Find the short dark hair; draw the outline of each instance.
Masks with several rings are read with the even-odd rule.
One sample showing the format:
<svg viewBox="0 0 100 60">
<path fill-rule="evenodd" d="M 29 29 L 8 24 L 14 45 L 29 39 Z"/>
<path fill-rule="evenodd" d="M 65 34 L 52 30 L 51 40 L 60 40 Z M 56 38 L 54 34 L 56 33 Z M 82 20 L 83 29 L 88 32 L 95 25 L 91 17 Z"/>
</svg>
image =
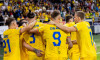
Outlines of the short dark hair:
<svg viewBox="0 0 100 60">
<path fill-rule="evenodd" d="M 69 15 L 70 16 L 66 16 L 66 23 L 70 21 L 69 20 L 73 17 Z"/>
<path fill-rule="evenodd" d="M 22 26 L 22 25 L 24 22 L 22 21 L 27 19 L 22 19 L 17 23 L 19 27 Z"/>
<path fill-rule="evenodd" d="M 77 16 L 81 18 L 82 21 L 85 17 L 85 15 L 83 11 L 77 11 L 76 14 L 77 12 Z"/>
<path fill-rule="evenodd" d="M 35 13 L 31 12 L 30 11 L 27 15 L 28 19 L 29 17 L 30 19 L 35 17 Z"/>
<path fill-rule="evenodd" d="M 11 18 L 11 17 L 7 19 L 5 24 L 9 26 L 10 26 L 10 25 L 12 21 L 16 21 L 15 18 Z"/>
<path fill-rule="evenodd" d="M 58 10 L 54 10 L 51 15 L 52 18 L 56 18 L 59 14 L 60 16 L 60 11 Z"/>
</svg>

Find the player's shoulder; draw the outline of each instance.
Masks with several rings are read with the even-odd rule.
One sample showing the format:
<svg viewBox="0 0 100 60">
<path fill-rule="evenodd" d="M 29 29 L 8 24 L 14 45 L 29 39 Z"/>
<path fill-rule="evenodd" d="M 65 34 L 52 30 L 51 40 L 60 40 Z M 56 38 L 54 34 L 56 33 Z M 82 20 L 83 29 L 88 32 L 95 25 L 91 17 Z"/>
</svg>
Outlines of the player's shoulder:
<svg viewBox="0 0 100 60">
<path fill-rule="evenodd" d="M 63 26 L 65 26 L 69 27 L 69 24 L 67 23 Z"/>
<path fill-rule="evenodd" d="M 36 24 L 44 24 L 41 22 L 36 22 Z"/>
<path fill-rule="evenodd" d="M 74 24 L 76 25 L 81 25 L 85 23 L 83 22 L 79 22 L 79 23 Z"/>
<path fill-rule="evenodd" d="M 6 35 L 16 33 L 19 29 L 7 29 L 6 32 L 5 30 L 3 34 L 5 35 L 8 34 Z"/>
<path fill-rule="evenodd" d="M 45 24 L 41 22 L 38 22 L 34 25 L 38 25 L 43 26 Z"/>
<path fill-rule="evenodd" d="M 88 25 L 89 27 L 90 25 L 90 23 L 86 21 L 84 21 L 84 24 Z"/>
<path fill-rule="evenodd" d="M 75 25 L 75 22 L 70 22 L 71 25 Z"/>
</svg>

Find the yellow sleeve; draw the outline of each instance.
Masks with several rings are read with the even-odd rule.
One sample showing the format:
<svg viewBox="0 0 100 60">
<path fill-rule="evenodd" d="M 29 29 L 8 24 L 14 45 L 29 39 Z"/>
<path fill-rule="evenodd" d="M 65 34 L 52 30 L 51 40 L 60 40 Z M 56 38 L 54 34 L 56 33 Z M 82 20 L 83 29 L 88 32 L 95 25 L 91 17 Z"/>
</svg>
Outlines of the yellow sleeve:
<svg viewBox="0 0 100 60">
<path fill-rule="evenodd" d="M 46 28 L 46 24 L 41 23 L 43 24 L 38 28 L 38 32 L 40 33 L 44 31 Z"/>
<path fill-rule="evenodd" d="M 20 29 L 16 29 L 15 32 L 15 33 L 19 35 L 20 33 L 21 27 Z"/>
<path fill-rule="evenodd" d="M 44 31 L 45 27 L 43 26 L 41 27 L 39 27 L 38 32 L 40 33 Z"/>
<path fill-rule="evenodd" d="M 82 24 L 81 26 L 80 23 L 78 23 L 74 25 L 74 26 L 78 32 L 79 30 L 80 32 L 81 28 Z"/>
</svg>

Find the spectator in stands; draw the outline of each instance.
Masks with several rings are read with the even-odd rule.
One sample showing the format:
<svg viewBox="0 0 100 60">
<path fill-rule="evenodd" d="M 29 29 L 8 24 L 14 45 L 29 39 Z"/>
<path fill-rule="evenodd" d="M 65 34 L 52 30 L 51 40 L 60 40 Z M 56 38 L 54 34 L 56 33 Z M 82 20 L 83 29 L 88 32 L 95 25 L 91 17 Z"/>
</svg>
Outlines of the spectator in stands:
<svg viewBox="0 0 100 60">
<path fill-rule="evenodd" d="M 6 23 L 6 19 L 7 20 L 9 16 L 8 15 L 6 11 L 4 16 L 3 14 L 3 18 Z"/>
<path fill-rule="evenodd" d="M 0 34 L 0 47 L 3 47 L 3 39 Z"/>
<path fill-rule="evenodd" d="M 1 21 L 0 26 L 4 25 L 3 24 L 4 20 L 1 12 L 0 15 L 0 23 Z"/>
<path fill-rule="evenodd" d="M 6 0 L 4 3 L 5 6 L 8 6 L 8 1 Z"/>
</svg>

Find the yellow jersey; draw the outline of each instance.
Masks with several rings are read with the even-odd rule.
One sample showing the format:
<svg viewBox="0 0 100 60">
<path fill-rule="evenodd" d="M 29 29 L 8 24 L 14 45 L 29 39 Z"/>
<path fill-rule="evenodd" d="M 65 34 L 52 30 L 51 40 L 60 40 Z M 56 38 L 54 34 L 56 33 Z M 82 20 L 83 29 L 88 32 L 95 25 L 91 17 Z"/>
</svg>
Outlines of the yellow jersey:
<svg viewBox="0 0 100 60">
<path fill-rule="evenodd" d="M 68 36 L 68 34 L 67 34 L 58 28 L 56 26 L 47 24 L 47 25 L 44 26 L 39 28 L 39 30 L 38 30 L 40 33 L 43 32 L 43 36 L 46 41 L 46 45 L 45 54 L 45 58 L 51 58 L 49 57 L 53 58 L 51 57 L 59 58 L 63 57 L 67 58 L 67 51 L 68 45 L 66 44 L 66 40 Z"/>
<path fill-rule="evenodd" d="M 34 34 L 30 34 L 26 32 L 25 32 L 23 36 L 25 41 L 27 42 L 25 43 L 27 43 L 34 48 L 44 51 L 44 46 L 42 40 L 41 34 L 38 35 Z M 38 28 L 44 25 L 43 23 L 39 22 L 37 22 L 34 27 L 34 28 Z M 29 51 L 28 50 L 28 55 L 36 55 L 36 53 Z"/>
<path fill-rule="evenodd" d="M 93 38 L 92 31 L 90 27 L 87 23 L 88 22 L 83 22 L 85 21 L 81 22 L 80 22 L 74 25 L 74 26 L 77 30 L 77 40 L 79 47 L 80 52 L 80 56 L 81 58 L 86 57 L 92 56 L 96 56 L 96 51 L 94 47 Z"/>
<path fill-rule="evenodd" d="M 23 32 L 20 36 L 20 52 L 21 60 L 28 60 L 28 58 L 27 49 L 23 46 L 22 42 L 23 44 L 23 37 L 24 39 L 23 34 L 24 34 Z M 24 27 L 22 26 L 20 26 L 19 29 Z"/>
<path fill-rule="evenodd" d="M 19 41 L 20 29 L 10 29 L 6 30 L 3 34 L 4 38 L 3 37 L 3 41 L 4 55 L 3 60 L 12 60 L 12 59 L 16 60 L 20 60 L 20 45 Z"/>
<path fill-rule="evenodd" d="M 77 32 L 71 32 L 71 37 L 70 35 L 71 39 L 71 42 L 73 40 L 77 40 L 76 36 L 77 38 L 76 33 Z M 65 26 L 71 27 L 75 25 L 75 22 L 70 22 L 69 24 L 65 24 Z"/>
</svg>

